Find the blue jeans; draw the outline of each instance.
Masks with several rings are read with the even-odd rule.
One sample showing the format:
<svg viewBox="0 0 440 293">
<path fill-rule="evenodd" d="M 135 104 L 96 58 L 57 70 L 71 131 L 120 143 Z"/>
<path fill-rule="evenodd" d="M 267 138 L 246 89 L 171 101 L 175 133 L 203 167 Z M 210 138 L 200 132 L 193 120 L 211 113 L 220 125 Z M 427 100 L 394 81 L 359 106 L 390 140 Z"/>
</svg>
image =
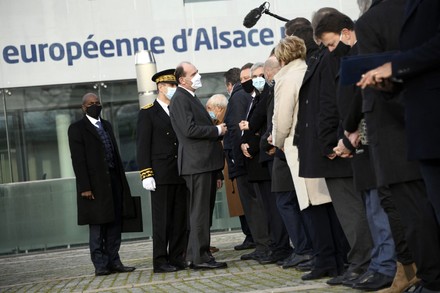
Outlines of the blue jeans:
<svg viewBox="0 0 440 293">
<path fill-rule="evenodd" d="M 388 217 L 381 205 L 377 189 L 371 189 L 364 192 L 367 218 L 373 241 L 373 248 L 371 254 L 371 261 L 368 270 L 380 273 L 389 276 L 394 277 L 396 270 L 396 261 L 395 246 L 390 227 Z"/>
</svg>

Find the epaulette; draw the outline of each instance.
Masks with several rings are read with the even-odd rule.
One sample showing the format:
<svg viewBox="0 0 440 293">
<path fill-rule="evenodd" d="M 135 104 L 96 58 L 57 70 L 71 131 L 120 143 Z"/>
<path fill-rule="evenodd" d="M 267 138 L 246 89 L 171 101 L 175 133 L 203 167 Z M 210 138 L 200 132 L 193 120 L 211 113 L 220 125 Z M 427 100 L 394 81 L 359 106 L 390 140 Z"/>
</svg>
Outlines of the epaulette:
<svg viewBox="0 0 440 293">
<path fill-rule="evenodd" d="M 155 104 L 151 103 L 149 104 L 148 104 L 142 107 L 141 109 L 146 109 L 150 108 Z"/>
</svg>

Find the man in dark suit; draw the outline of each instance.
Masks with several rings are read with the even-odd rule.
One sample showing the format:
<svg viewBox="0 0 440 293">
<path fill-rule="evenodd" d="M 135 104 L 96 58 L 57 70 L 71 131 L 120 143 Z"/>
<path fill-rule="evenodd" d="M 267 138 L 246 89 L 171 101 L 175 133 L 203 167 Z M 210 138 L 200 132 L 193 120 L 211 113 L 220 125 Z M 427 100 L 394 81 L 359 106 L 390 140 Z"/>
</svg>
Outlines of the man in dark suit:
<svg viewBox="0 0 440 293">
<path fill-rule="evenodd" d="M 177 154 L 178 144 L 176 135 L 171 124 L 168 106 L 173 95 L 176 90 L 177 83 L 174 74 L 174 69 L 169 69 L 156 73 L 151 79 L 157 84 L 158 94 L 154 103 L 145 106 L 139 111 L 137 126 L 137 160 L 143 187 L 151 192 L 153 239 L 153 269 L 155 273 L 172 272 L 185 268 L 184 256 L 187 244 L 187 190 L 184 179 L 178 175 L 177 160 Z"/>
<path fill-rule="evenodd" d="M 178 154 L 178 170 L 185 180 L 189 191 L 189 238 L 186 258 L 194 269 L 213 269 L 227 267 L 225 262 L 216 262 L 210 253 L 210 209 L 212 197 L 212 192 L 216 190 L 217 174 L 224 166 L 224 157 L 220 138 L 226 133 L 227 129 L 225 123 L 215 126 L 205 108 L 195 94 L 196 89 L 201 88 L 201 77 L 196 67 L 188 62 L 182 62 L 176 67 L 175 76 L 179 85 L 170 104 L 170 116 L 172 125 L 179 141 Z"/>
<path fill-rule="evenodd" d="M 73 167 L 76 176 L 78 215 L 78 225 L 89 225 L 89 243 L 92 261 L 95 267 L 95 275 L 107 275 L 113 272 L 131 272 L 136 268 L 124 266 L 121 261 L 118 253 L 121 243 L 121 229 L 122 217 L 134 217 L 134 207 L 111 124 L 107 121 L 100 118 L 101 104 L 97 95 L 92 93 L 88 93 L 83 96 L 82 109 L 85 115 L 82 119 L 70 125 L 68 132 L 69 143 Z"/>
<path fill-rule="evenodd" d="M 440 254 L 438 248 L 440 244 L 438 225 L 440 221 L 440 159 L 440 151 L 438 147 L 440 140 L 440 135 L 438 119 L 438 109 L 440 105 L 438 81 L 440 80 L 439 58 L 440 34 L 438 30 L 440 22 L 440 2 L 435 0 L 406 1 L 405 18 L 400 35 L 400 52 L 395 54 L 389 62 L 364 74 L 358 85 L 364 88 L 369 85 L 379 86 L 389 78 L 403 82 L 403 104 L 405 113 L 404 122 L 407 136 L 406 141 L 409 159 L 419 161 L 421 173 L 426 185 L 429 202 L 423 191 L 424 186 L 420 186 L 419 190 L 411 189 L 399 189 L 396 195 L 396 204 L 408 228 L 407 238 L 417 266 L 417 276 L 422 279 L 422 285 L 417 292 L 440 292 Z M 388 21 L 383 18 L 382 27 L 388 27 Z M 388 16 L 387 11 L 383 10 L 376 13 L 384 13 Z M 395 127 L 388 122 L 389 128 Z M 394 151 L 395 141 L 391 147 Z M 395 168 L 393 172 L 401 169 Z M 387 96 L 383 93 L 382 98 Z M 399 187 L 394 184 L 394 188 Z"/>
</svg>

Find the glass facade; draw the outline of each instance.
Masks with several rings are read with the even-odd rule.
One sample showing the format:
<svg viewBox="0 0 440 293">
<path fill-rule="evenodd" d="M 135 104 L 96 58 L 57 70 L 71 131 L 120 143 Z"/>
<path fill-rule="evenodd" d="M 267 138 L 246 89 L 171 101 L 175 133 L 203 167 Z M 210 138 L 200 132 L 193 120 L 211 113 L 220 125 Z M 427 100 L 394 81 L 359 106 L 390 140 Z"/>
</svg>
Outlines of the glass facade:
<svg viewBox="0 0 440 293">
<path fill-rule="evenodd" d="M 55 198 L 60 202 L 58 208 L 67 211 L 56 216 L 62 218 L 64 213 L 68 218 L 57 222 L 70 222 L 76 225 L 76 211 L 74 180 L 74 175 L 71 163 L 67 132 L 69 125 L 82 117 L 81 102 L 82 96 L 88 92 L 95 92 L 100 97 L 103 108 L 102 117 L 112 122 L 125 170 L 130 178 L 129 182 L 133 194 L 147 194 L 138 180 L 136 161 L 136 127 L 139 104 L 135 80 L 48 86 L 8 89 L 0 89 L 0 210 L 0 230 L 5 241 L 0 240 L 0 254 L 24 243 L 30 248 L 47 247 L 53 245 L 70 245 L 78 242 L 78 234 L 72 241 L 61 235 L 48 235 L 52 231 L 43 228 L 39 231 L 28 233 L 11 232 L 32 229 L 36 218 L 26 220 L 27 216 L 34 215 L 42 222 L 56 220 L 50 218 L 52 213 L 40 203 L 50 201 Z M 221 230 L 239 227 L 238 219 L 229 219 L 224 189 L 220 189 L 217 195 L 213 229 Z M 202 74 L 203 86 L 197 93 L 203 103 L 212 95 L 218 93 L 226 94 L 222 73 Z M 144 206 L 146 214 L 146 228 L 140 237 L 148 237 L 151 230 L 148 208 Z M 25 211 L 35 209 L 39 211 L 38 215 Z M 66 243 L 53 239 L 65 239 Z M 37 192 L 42 185 L 42 192 Z"/>
</svg>

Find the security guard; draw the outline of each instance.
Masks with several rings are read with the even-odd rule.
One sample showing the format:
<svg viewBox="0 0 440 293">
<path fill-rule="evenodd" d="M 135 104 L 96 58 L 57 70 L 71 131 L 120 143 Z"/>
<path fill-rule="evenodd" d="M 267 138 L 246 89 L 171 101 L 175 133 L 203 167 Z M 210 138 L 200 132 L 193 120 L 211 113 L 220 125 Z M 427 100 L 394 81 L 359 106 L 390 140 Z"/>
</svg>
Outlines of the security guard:
<svg viewBox="0 0 440 293">
<path fill-rule="evenodd" d="M 188 240 L 187 225 L 187 189 L 184 180 L 178 175 L 177 158 L 178 142 L 170 121 L 168 106 L 177 86 L 173 68 L 156 73 L 151 79 L 157 84 L 158 94 L 154 103 L 145 106 L 139 111 L 137 126 L 137 160 L 143 187 L 151 192 L 152 219 L 153 233 L 153 268 L 155 273 L 171 272 L 186 268 L 184 259 Z"/>
</svg>

